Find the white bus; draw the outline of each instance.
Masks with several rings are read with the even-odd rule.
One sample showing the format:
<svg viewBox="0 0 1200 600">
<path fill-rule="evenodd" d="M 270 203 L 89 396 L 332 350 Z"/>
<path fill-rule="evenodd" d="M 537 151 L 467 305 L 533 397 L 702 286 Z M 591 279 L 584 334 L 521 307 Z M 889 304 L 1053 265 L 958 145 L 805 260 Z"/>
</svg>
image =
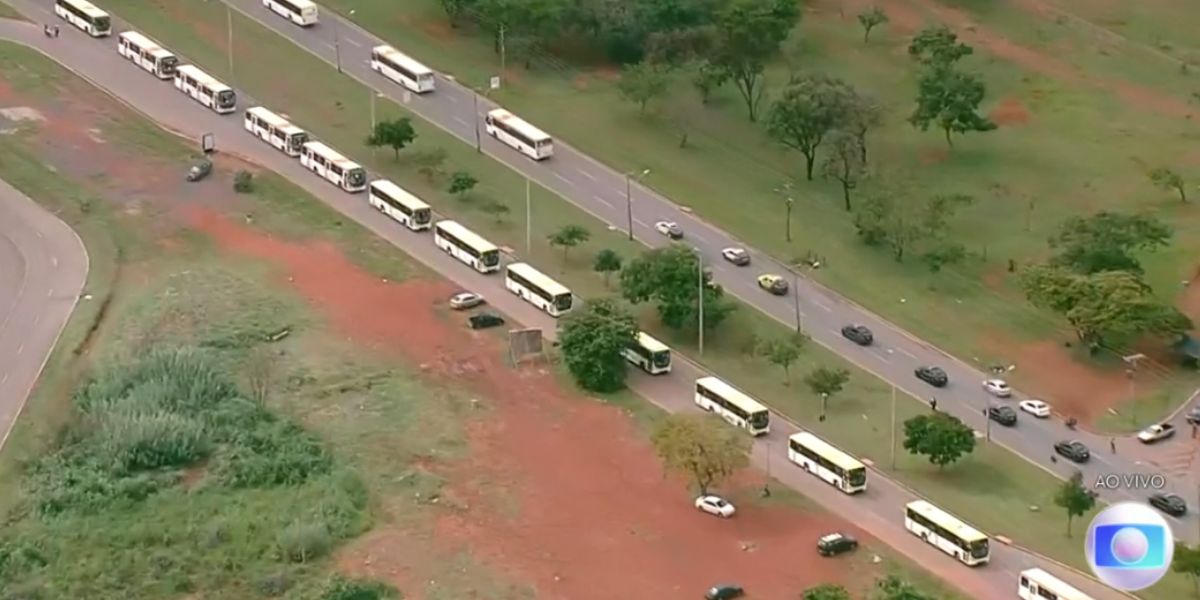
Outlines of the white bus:
<svg viewBox="0 0 1200 600">
<path fill-rule="evenodd" d="M 558 317 L 572 309 L 573 303 L 573 296 L 570 290 L 526 263 L 514 263 L 508 265 L 506 270 L 505 285 L 508 290 L 554 317 Z"/>
<path fill-rule="evenodd" d="M 365 169 L 356 163 L 350 160 L 323 143 L 318 141 L 310 141 L 303 144 L 300 157 L 302 165 L 321 177 L 332 183 L 348 193 L 356 193 L 365 190 L 367 186 L 367 175 Z"/>
<path fill-rule="evenodd" d="M 718 378 L 709 376 L 696 380 L 694 401 L 701 408 L 719 415 L 732 425 L 746 429 L 752 435 L 757 436 L 769 433 L 769 410 L 752 398 Z"/>
<path fill-rule="evenodd" d="M 926 501 L 920 500 L 906 504 L 905 517 L 905 526 L 907 530 L 967 565 L 972 566 L 987 563 L 990 558 L 989 540 L 986 535 L 955 517 Z"/>
<path fill-rule="evenodd" d="M 498 247 L 456 222 L 449 220 L 441 220 L 434 226 L 434 239 L 437 246 L 459 260 L 481 273 L 488 273 L 498 271 L 500 267 L 500 256 Z"/>
<path fill-rule="evenodd" d="M 413 231 L 418 231 L 430 229 L 432 224 L 432 212 L 430 206 L 405 190 L 390 181 L 381 179 L 373 179 L 369 187 L 369 203 L 378 210 Z"/>
<path fill-rule="evenodd" d="M 174 77 L 174 84 L 177 89 L 207 107 L 220 114 L 232 113 L 236 108 L 236 95 L 233 89 L 212 77 L 194 65 L 182 65 L 177 68 Z"/>
<path fill-rule="evenodd" d="M 423 93 L 433 91 L 435 87 L 435 77 L 432 70 L 388 45 L 381 45 L 373 48 L 371 56 L 371 68 L 388 78 L 416 93 Z"/>
<path fill-rule="evenodd" d="M 305 27 L 318 23 L 318 5 L 308 0 L 262 0 L 263 6 L 268 9 L 300 26 Z"/>
<path fill-rule="evenodd" d="M 161 79 L 165 80 L 173 78 L 179 62 L 178 58 L 171 52 L 163 48 L 156 42 L 140 33 L 133 31 L 127 31 L 118 35 L 118 53 L 143 69 Z"/>
<path fill-rule="evenodd" d="M 486 130 L 488 134 L 535 160 L 543 160 L 553 155 L 553 140 L 549 135 L 533 126 L 504 109 L 496 109 L 487 113 L 485 120 Z"/>
<path fill-rule="evenodd" d="M 1018 588 L 1018 596 L 1024 600 L 1094 600 L 1094 599 L 1041 569 L 1034 568 L 1020 572 Z"/>
<path fill-rule="evenodd" d="M 110 35 L 112 30 L 110 15 L 89 2 L 85 0 L 55 0 L 55 12 L 57 16 L 65 20 L 93 37 L 104 37 Z"/>
<path fill-rule="evenodd" d="M 622 351 L 623 356 L 630 362 L 649 374 L 654 375 L 669 373 L 671 369 L 671 356 L 669 347 L 644 332 L 638 332 L 634 342 Z"/>
<path fill-rule="evenodd" d="M 309 139 L 308 133 L 304 130 L 295 126 L 282 117 L 262 106 L 256 106 L 246 110 L 244 114 L 244 128 L 253 135 L 291 157 L 300 157 L 303 146 Z"/>
<path fill-rule="evenodd" d="M 866 466 L 858 460 L 812 434 L 807 432 L 800 432 L 789 437 L 788 448 L 788 457 L 790 461 L 802 467 L 810 473 L 848 494 L 858 493 L 866 489 Z"/>
</svg>

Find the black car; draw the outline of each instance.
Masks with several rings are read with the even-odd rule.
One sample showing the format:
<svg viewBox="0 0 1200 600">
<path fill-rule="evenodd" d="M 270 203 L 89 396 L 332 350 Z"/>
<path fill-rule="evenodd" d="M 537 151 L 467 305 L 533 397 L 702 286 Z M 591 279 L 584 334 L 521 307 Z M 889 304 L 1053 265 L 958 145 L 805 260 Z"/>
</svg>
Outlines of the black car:
<svg viewBox="0 0 1200 600">
<path fill-rule="evenodd" d="M 1154 494 L 1149 497 L 1149 504 L 1154 507 L 1169 515 L 1177 517 L 1181 517 L 1185 515 L 1187 511 L 1187 506 L 1185 500 L 1181 497 L 1175 494 Z"/>
<path fill-rule="evenodd" d="M 1004 426 L 1014 426 L 1017 422 L 1018 416 L 1015 410 L 1008 406 L 992 406 L 987 409 L 988 418 Z"/>
<path fill-rule="evenodd" d="M 730 600 L 744 596 L 745 593 L 743 588 L 739 586 L 731 584 L 723 584 L 712 587 L 704 596 L 705 600 Z"/>
<path fill-rule="evenodd" d="M 830 533 L 820 538 L 817 543 L 817 550 L 820 555 L 828 557 L 852 551 L 858 548 L 858 543 L 856 539 L 841 533 Z"/>
<path fill-rule="evenodd" d="M 473 329 L 484 329 L 502 325 L 506 322 L 502 317 L 493 313 L 483 312 L 472 316 L 468 319 L 470 328 Z"/>
<path fill-rule="evenodd" d="M 914 373 L 917 378 L 935 387 L 944 387 L 949 383 L 948 375 L 939 367 L 922 366 L 916 369 Z"/>
<path fill-rule="evenodd" d="M 1071 440 L 1073 441 L 1062 441 L 1055 444 L 1054 449 L 1057 454 L 1061 455 L 1074 462 L 1079 463 L 1086 463 L 1090 458 L 1090 451 L 1082 442 Z"/>
<path fill-rule="evenodd" d="M 846 325 L 841 330 L 843 337 L 861 346 L 870 346 L 873 342 L 873 334 L 866 326 L 860 325 Z"/>
<path fill-rule="evenodd" d="M 1186 417 L 1186 421 L 1190 424 L 1195 425 L 1200 425 L 1200 406 L 1196 406 L 1198 407 L 1193 407 Z"/>
</svg>

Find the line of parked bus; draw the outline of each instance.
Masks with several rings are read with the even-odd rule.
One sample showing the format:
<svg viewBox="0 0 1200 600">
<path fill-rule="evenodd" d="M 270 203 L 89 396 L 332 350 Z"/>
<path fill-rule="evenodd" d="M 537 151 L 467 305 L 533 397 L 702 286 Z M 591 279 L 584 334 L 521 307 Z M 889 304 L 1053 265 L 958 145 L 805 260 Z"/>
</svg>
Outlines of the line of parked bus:
<svg viewBox="0 0 1200 600">
<path fill-rule="evenodd" d="M 484 275 L 501 269 L 500 249 L 494 244 L 455 221 L 446 219 L 433 223 L 432 207 L 388 179 L 368 179 L 366 170 L 267 108 L 258 105 L 244 110 L 244 129 L 347 193 L 367 192 L 369 205 L 414 232 L 432 229 L 435 246 Z M 173 80 L 175 88 L 220 115 L 236 111 L 236 92 L 194 65 L 180 65 L 178 57 L 147 36 L 129 30 L 118 35 L 118 53 L 158 79 Z M 990 556 L 989 536 L 925 500 L 918 500 L 905 505 L 905 529 L 965 564 L 972 566 L 988 563 Z M 787 454 L 789 461 L 848 495 L 866 491 L 867 468 L 864 463 L 811 433 L 803 431 L 788 437 Z M 757 437 L 770 431 L 770 412 L 763 404 L 719 378 L 708 376 L 695 380 L 694 404 Z M 505 266 L 505 288 L 555 318 L 569 312 L 575 304 L 572 291 L 525 262 Z M 495 108 L 485 118 L 488 134 L 536 160 L 546 159 L 554 152 L 551 137 L 503 109 Z M 435 91 L 434 72 L 388 45 L 374 47 L 371 54 L 372 70 L 418 94 Z M 1017 596 L 1026 600 L 1091 600 L 1088 596 L 1040 569 L 1032 569 L 1021 572 Z M 111 16 L 85 0 L 55 0 L 56 14 L 95 38 L 111 35 Z M 653 376 L 671 372 L 670 347 L 641 331 L 622 355 L 631 363 Z M 265 7 L 302 27 L 318 23 L 318 6 L 308 0 L 262 0 Z"/>
</svg>

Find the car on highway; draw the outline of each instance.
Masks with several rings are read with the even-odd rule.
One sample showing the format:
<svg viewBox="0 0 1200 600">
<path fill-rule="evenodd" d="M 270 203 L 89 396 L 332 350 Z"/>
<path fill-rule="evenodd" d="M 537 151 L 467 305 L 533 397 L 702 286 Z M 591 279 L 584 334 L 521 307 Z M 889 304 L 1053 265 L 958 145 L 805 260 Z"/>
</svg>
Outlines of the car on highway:
<svg viewBox="0 0 1200 600">
<path fill-rule="evenodd" d="M 1200 406 L 1196 406 L 1198 407 L 1193 407 L 1186 417 L 1186 421 L 1190 424 L 1195 425 L 1200 425 Z"/>
<path fill-rule="evenodd" d="M 705 595 L 705 600 L 730 600 L 744 596 L 745 592 L 741 586 L 734 584 L 722 584 L 711 587 Z"/>
<path fill-rule="evenodd" d="M 1011 396 L 1012 390 L 1006 381 L 999 379 L 987 379 L 982 382 L 982 387 L 987 393 L 1000 398 L 1006 398 Z"/>
<path fill-rule="evenodd" d="M 187 172 L 186 179 L 189 182 L 197 182 L 207 177 L 213 171 L 213 163 L 206 159 L 200 159 L 191 166 Z"/>
<path fill-rule="evenodd" d="M 822 556 L 829 557 L 855 550 L 858 546 L 858 541 L 852 537 L 838 532 L 834 532 L 821 537 L 817 543 L 817 551 Z"/>
<path fill-rule="evenodd" d="M 735 506 L 723 498 L 715 495 L 705 495 L 698 497 L 695 501 L 695 507 L 703 512 L 724 518 L 732 517 L 736 511 Z"/>
<path fill-rule="evenodd" d="M 738 266 L 748 266 L 751 262 L 751 256 L 745 249 L 738 247 L 728 247 L 721 251 L 722 257 L 729 262 Z"/>
<path fill-rule="evenodd" d="M 852 325 L 846 325 L 841 328 L 841 334 L 847 339 L 861 346 L 870 346 L 873 342 L 873 334 L 870 329 L 862 325 L 850 324 Z"/>
<path fill-rule="evenodd" d="M 914 370 L 914 373 L 917 378 L 935 387 L 945 387 L 949 381 L 948 375 L 940 367 L 932 366 L 921 366 Z"/>
<path fill-rule="evenodd" d="M 1187 505 L 1185 500 L 1181 497 L 1175 494 L 1167 493 L 1156 493 L 1147 498 L 1150 505 L 1169 515 L 1176 517 L 1183 517 L 1187 512 Z"/>
<path fill-rule="evenodd" d="M 487 312 L 483 312 L 471 316 L 468 320 L 470 328 L 475 330 L 500 326 L 504 324 L 505 320 L 499 315 Z"/>
<path fill-rule="evenodd" d="M 1144 444 L 1148 444 L 1164 440 L 1173 436 L 1176 431 L 1174 425 L 1167 423 L 1163 423 L 1154 425 L 1148 427 L 1137 434 L 1138 440 Z"/>
<path fill-rule="evenodd" d="M 655 230 L 673 240 L 678 240 L 684 238 L 684 233 L 682 229 L 677 223 L 670 221 L 659 221 L 654 224 Z"/>
<path fill-rule="evenodd" d="M 1086 463 L 1090 458 L 1090 451 L 1083 443 L 1075 440 L 1057 442 L 1054 446 L 1055 452 L 1076 463 Z"/>
<path fill-rule="evenodd" d="M 1050 408 L 1048 404 L 1040 400 L 1029 399 L 1031 400 L 1024 400 L 1019 402 L 1018 405 L 1021 410 L 1039 418 L 1048 418 L 1051 413 Z"/>
<path fill-rule="evenodd" d="M 1003 406 L 990 406 L 987 410 L 987 415 L 989 419 L 1005 426 L 1015 426 L 1017 422 L 1018 416 L 1016 411 L 1010 407 L 1001 405 Z"/>
<path fill-rule="evenodd" d="M 465 310 L 479 306 L 485 303 L 484 298 L 480 295 L 470 292 L 460 292 L 450 298 L 449 303 L 450 308 L 456 310 Z"/>
<path fill-rule="evenodd" d="M 773 274 L 762 274 L 757 279 L 758 286 L 769 293 L 780 296 L 788 294 L 788 282 L 781 276 Z"/>
</svg>

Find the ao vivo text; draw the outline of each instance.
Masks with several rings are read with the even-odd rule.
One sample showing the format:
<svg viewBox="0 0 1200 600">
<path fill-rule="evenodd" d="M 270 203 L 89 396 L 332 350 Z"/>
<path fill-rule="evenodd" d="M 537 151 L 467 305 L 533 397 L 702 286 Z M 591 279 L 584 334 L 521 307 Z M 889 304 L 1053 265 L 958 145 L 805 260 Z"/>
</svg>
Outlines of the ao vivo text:
<svg viewBox="0 0 1200 600">
<path fill-rule="evenodd" d="M 1112 489 L 1161 490 L 1166 487 L 1166 478 L 1160 474 L 1103 474 L 1096 476 L 1095 489 Z"/>
</svg>

